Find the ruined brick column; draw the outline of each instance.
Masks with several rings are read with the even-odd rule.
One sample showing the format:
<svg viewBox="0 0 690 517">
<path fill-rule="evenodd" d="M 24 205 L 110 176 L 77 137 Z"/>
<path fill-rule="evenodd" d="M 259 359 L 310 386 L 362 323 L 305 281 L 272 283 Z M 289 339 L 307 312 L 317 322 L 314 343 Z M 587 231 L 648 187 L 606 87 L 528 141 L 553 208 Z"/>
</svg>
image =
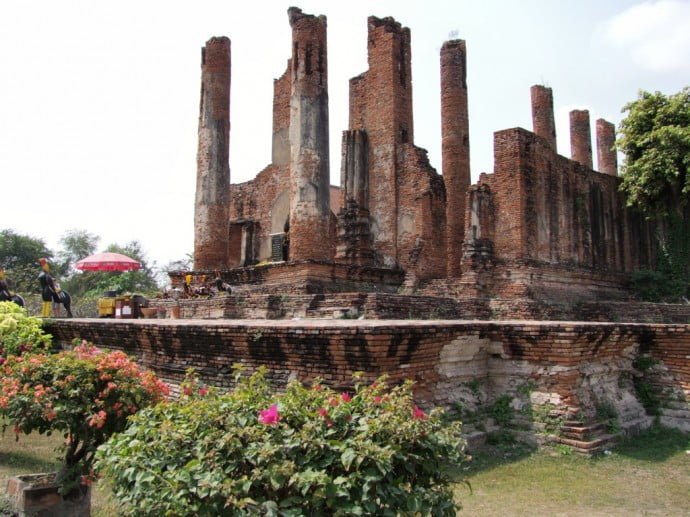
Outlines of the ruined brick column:
<svg viewBox="0 0 690 517">
<path fill-rule="evenodd" d="M 326 17 L 303 14 L 299 8 L 291 7 L 288 12 L 292 33 L 293 51 L 291 61 L 292 88 L 290 102 L 290 198 L 291 202 L 290 223 L 290 260 L 316 259 L 330 259 L 329 232 L 330 201 L 329 194 L 329 134 L 328 111 Z"/>
<path fill-rule="evenodd" d="M 460 277 L 462 273 L 461 264 L 465 226 L 465 201 L 471 181 L 470 174 L 468 105 L 468 97 L 466 79 L 466 46 L 464 40 L 452 40 L 444 43 L 440 53 L 441 81 L 442 156 L 442 169 L 447 198 L 446 209 L 446 231 L 447 273 L 449 277 Z"/>
<path fill-rule="evenodd" d="M 215 37 L 210 39 L 202 50 L 202 76 L 198 139 L 197 174 L 194 229 L 195 233 L 194 256 L 194 268 L 198 270 L 218 269 L 227 267 L 229 238 L 229 189 L 230 181 L 229 158 L 231 58 L 231 41 L 226 37 Z"/>
<path fill-rule="evenodd" d="M 597 119 L 596 124 L 596 136 L 598 163 L 598 170 L 603 173 L 615 176 L 617 175 L 617 156 L 615 146 L 615 142 L 616 134 L 615 125 L 603 119 Z"/>
<path fill-rule="evenodd" d="M 343 132 L 342 145 L 341 179 L 342 197 L 342 207 L 338 215 L 336 248 L 335 259 L 340 262 L 365 266 L 374 265 L 375 254 L 371 244 L 370 225 L 370 213 L 368 207 L 368 190 L 369 186 L 368 169 L 368 141 L 366 131 L 362 130 L 348 130 Z"/>
<path fill-rule="evenodd" d="M 570 112 L 570 130 L 571 152 L 571 158 L 575 161 L 581 163 L 592 170 L 592 157 L 591 136 L 589 110 L 574 110 Z"/>
<path fill-rule="evenodd" d="M 557 148 L 556 139 L 556 133 L 554 117 L 553 100 L 552 89 L 541 85 L 535 85 L 530 88 L 533 125 L 533 132 L 546 140 L 555 152 Z"/>
</svg>

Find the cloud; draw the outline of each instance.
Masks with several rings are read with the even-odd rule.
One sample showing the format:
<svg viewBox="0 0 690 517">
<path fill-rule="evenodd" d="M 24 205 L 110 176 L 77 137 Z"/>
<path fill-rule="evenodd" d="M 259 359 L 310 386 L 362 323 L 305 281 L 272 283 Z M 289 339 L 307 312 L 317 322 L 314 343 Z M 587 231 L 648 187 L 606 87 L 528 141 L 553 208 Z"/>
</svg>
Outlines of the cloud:
<svg viewBox="0 0 690 517">
<path fill-rule="evenodd" d="M 634 61 L 644 68 L 654 71 L 676 71 L 688 68 L 688 55 L 690 55 L 690 2 L 683 0 L 650 0 L 630 7 L 606 21 L 603 28 L 605 39 L 616 46 L 629 52 Z"/>
</svg>

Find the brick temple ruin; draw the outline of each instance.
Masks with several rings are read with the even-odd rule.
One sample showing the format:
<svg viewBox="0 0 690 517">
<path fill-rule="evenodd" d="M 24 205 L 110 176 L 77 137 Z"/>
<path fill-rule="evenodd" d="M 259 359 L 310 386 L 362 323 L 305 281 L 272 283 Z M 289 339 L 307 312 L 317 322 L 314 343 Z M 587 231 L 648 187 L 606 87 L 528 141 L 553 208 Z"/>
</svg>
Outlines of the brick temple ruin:
<svg viewBox="0 0 690 517">
<path fill-rule="evenodd" d="M 599 171 L 593 170 L 589 112 L 571 111 L 571 159 L 557 153 L 552 90 L 539 85 L 531 88 L 533 132 L 518 127 L 494 133 L 494 171 L 471 185 L 466 49 L 464 40 L 446 41 L 440 52 L 442 124 L 442 176 L 430 164 L 425 150 L 414 145 L 410 30 L 391 18 L 368 17 L 368 70 L 350 81 L 349 127 L 342 135 L 340 187 L 329 185 L 328 68 L 325 16 L 306 15 L 296 8 L 289 9 L 293 51 L 284 73 L 274 82 L 272 162 L 251 181 L 231 185 L 228 161 L 230 145 L 230 39 L 212 37 L 203 49 L 201 103 L 195 219 L 194 274 L 205 275 L 219 269 L 228 283 L 256 292 L 310 293 L 347 292 L 379 292 L 445 295 L 450 298 L 583 300 L 622 299 L 630 272 L 654 266 L 655 244 L 652 225 L 626 206 L 618 185 L 614 125 L 604 120 L 595 121 Z"/>
<path fill-rule="evenodd" d="M 459 411 L 469 437 L 481 437 L 495 426 L 489 415 L 496 404 L 509 402 L 510 422 L 502 424 L 527 440 L 560 442 L 589 453 L 608 447 L 615 436 L 611 429 L 633 430 L 649 426 L 653 419 L 690 432 L 690 305 L 651 304 L 632 301 L 625 285 L 634 270 L 655 265 L 654 227 L 625 205 L 619 190 L 613 125 L 601 119 L 595 123 L 599 172 L 593 169 L 589 113 L 571 112 L 571 159 L 557 153 L 552 91 L 542 86 L 531 87 L 533 131 L 517 128 L 498 131 L 494 137 L 494 170 L 471 185 L 470 174 L 465 42 L 449 40 L 441 48 L 442 176 L 428 163 L 426 151 L 414 145 L 410 30 L 390 18 L 368 18 L 368 71 L 350 80 L 349 128 L 342 133 L 341 186 L 329 185 L 328 70 L 325 17 L 308 15 L 291 7 L 292 51 L 285 73 L 274 82 L 272 160 L 251 182 L 230 184 L 230 39 L 212 37 L 203 49 L 195 223 L 194 271 L 170 274 L 178 286 L 188 274 L 198 284 L 220 275 L 234 290 L 211 297 L 157 300 L 158 307 L 179 308 L 181 319 L 131 320 L 53 320 L 46 329 L 62 344 L 79 337 L 133 354 L 173 385 L 179 383 L 190 366 L 208 383 L 223 387 L 232 386 L 232 364 L 243 363 L 250 371 L 264 365 L 277 387 L 295 378 L 307 382 L 319 376 L 334 387 L 347 387 L 358 370 L 369 380 L 386 373 L 393 382 L 414 379 L 416 399 L 423 405 L 441 405 Z M 616 422 L 601 417 L 603 406 Z"/>
</svg>

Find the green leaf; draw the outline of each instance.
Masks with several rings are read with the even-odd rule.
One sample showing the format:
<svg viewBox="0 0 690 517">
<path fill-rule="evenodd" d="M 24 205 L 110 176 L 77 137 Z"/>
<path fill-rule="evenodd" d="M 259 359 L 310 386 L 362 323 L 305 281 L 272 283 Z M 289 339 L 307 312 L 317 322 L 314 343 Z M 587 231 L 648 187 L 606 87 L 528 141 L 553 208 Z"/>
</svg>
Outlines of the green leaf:
<svg viewBox="0 0 690 517">
<path fill-rule="evenodd" d="M 349 471 L 351 466 L 353 462 L 357 457 L 356 452 L 352 449 L 348 448 L 342 453 L 341 457 L 341 461 L 346 471 Z"/>
</svg>

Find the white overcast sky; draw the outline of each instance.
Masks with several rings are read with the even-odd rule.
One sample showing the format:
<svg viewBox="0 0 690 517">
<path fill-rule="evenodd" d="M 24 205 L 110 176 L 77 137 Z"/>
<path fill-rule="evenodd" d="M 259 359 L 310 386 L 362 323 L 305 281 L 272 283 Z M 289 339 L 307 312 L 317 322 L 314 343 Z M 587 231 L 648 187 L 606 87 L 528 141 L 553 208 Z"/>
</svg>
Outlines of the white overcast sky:
<svg viewBox="0 0 690 517">
<path fill-rule="evenodd" d="M 101 237 L 99 248 L 139 240 L 150 263 L 161 265 L 192 252 L 201 48 L 210 37 L 224 35 L 232 39 L 231 147 L 231 182 L 249 181 L 270 162 L 271 120 L 273 79 L 282 75 L 290 52 L 291 35 L 286 12 L 291 4 L 328 17 L 328 53 L 332 184 L 339 182 L 340 134 L 347 127 L 348 79 L 366 70 L 366 16 L 390 16 L 411 29 L 415 143 L 429 151 L 430 163 L 440 171 L 439 49 L 446 39 L 461 38 L 467 40 L 471 161 L 473 178 L 493 167 L 492 132 L 518 126 L 531 129 L 529 86 L 542 83 L 553 88 L 560 153 L 569 156 L 567 119 L 570 109 L 589 108 L 592 122 L 599 116 L 619 124 L 623 105 L 636 98 L 639 89 L 674 93 L 690 83 L 690 0 L 582 0 L 314 1 L 116 1 L 0 1 L 0 165 L 2 198 L 0 227 L 42 239 L 57 252 L 59 239 L 67 230 L 82 229 Z"/>
</svg>

